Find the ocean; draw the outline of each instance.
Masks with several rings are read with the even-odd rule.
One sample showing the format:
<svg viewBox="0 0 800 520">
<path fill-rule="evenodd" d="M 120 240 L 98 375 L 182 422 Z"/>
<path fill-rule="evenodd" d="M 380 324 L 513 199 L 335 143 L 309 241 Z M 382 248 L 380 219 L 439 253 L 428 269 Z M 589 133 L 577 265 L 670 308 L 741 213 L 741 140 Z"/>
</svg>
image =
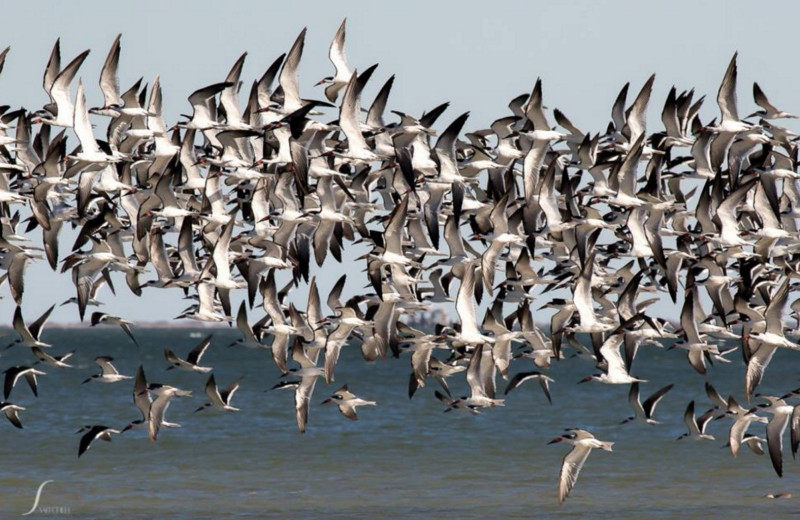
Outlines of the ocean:
<svg viewBox="0 0 800 520">
<path fill-rule="evenodd" d="M 544 518 L 553 516 L 626 518 L 773 517 L 796 515 L 800 508 L 800 465 L 791 458 L 787 430 L 784 453 L 784 478 L 777 478 L 767 455 L 757 456 L 744 446 L 736 459 L 725 446 L 731 420 L 714 420 L 708 429 L 717 441 L 676 440 L 684 432 L 683 411 L 693 398 L 699 415 L 712 405 L 704 393 L 705 378 L 690 368 L 683 351 L 642 347 L 631 373 L 649 381 L 641 385 L 642 400 L 666 383 L 676 384 L 655 410 L 659 425 L 619 424 L 633 413 L 627 401 L 628 385 L 576 384 L 584 376 L 597 372 L 592 362 L 577 357 L 554 363 L 550 370 L 553 405 L 549 405 L 535 380 L 508 394 L 506 404 L 477 416 L 459 412 L 443 413 L 445 406 L 433 396 L 438 386 L 433 379 L 410 400 L 407 395 L 410 361 L 407 355 L 366 365 L 356 344 L 344 348 L 331 385 L 319 380 L 312 398 L 307 432 L 301 436 L 296 428 L 293 390 L 268 390 L 280 379 L 269 352 L 228 346 L 240 336 L 235 329 L 134 329 L 139 348 L 117 327 L 89 329 L 45 329 L 43 340 L 53 344 L 53 355 L 75 350 L 72 370 L 44 366 L 37 399 L 21 380 L 8 400 L 27 408 L 21 414 L 23 431 L 0 419 L 0 518 L 16 518 L 32 510 L 39 489 L 39 501 L 30 518 L 419 518 L 446 515 L 450 518 Z M 102 424 L 120 429 L 140 416 L 132 401 L 133 380 L 112 384 L 80 383 L 99 369 L 93 360 L 98 355 L 112 355 L 120 373 L 133 376 L 142 362 L 149 382 L 167 383 L 194 391 L 192 397 L 173 400 L 166 416 L 182 428 L 163 428 L 153 444 L 142 429 L 125 432 L 108 443 L 97 441 L 79 460 L 77 431 L 82 425 Z M 215 335 L 202 364 L 210 365 L 221 388 L 242 376 L 241 386 L 231 402 L 240 412 L 193 412 L 206 401 L 204 390 L 207 375 L 168 370 L 162 349 L 170 348 L 182 357 L 208 333 Z M 558 507 L 557 482 L 561 461 L 570 447 L 546 444 L 571 427 L 587 428 L 601 440 L 614 441 L 614 452 L 592 452 L 568 500 Z M 778 351 L 758 391 L 780 395 L 800 385 L 796 352 Z M 730 363 L 710 366 L 708 380 L 725 396 L 732 393 L 743 403 L 744 366 L 737 352 Z M 358 408 L 358 421 L 350 421 L 323 400 L 345 383 L 361 398 L 377 401 L 377 406 Z M 0 355 L 0 368 L 33 362 L 32 353 L 16 346 Z M 454 397 L 468 393 L 463 374 L 449 378 Z M 530 359 L 513 361 L 510 373 L 535 369 Z M 794 492 L 794 500 L 767 499 L 765 494 Z M 753 423 L 749 431 L 764 436 L 764 425 Z M 507 383 L 497 378 L 500 394 Z"/>
</svg>

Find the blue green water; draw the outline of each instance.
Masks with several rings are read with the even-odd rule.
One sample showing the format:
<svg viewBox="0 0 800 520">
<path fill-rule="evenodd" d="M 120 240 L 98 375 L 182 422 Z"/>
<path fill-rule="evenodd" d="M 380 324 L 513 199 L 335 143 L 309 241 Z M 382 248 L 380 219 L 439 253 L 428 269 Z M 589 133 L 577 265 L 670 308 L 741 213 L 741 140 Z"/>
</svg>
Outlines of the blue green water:
<svg viewBox="0 0 800 520">
<path fill-rule="evenodd" d="M 716 442 L 676 441 L 684 429 L 682 414 L 690 399 L 696 399 L 698 413 L 711 406 L 703 391 L 704 378 L 690 369 L 683 352 L 644 348 L 635 362 L 633 374 L 650 381 L 641 386 L 645 395 L 670 382 L 676 385 L 655 411 L 661 425 L 618 424 L 632 413 L 627 402 L 628 387 L 576 382 L 596 370 L 590 362 L 575 358 L 553 364 L 552 407 L 536 383 L 527 383 L 507 396 L 507 405 L 477 416 L 443 412 L 444 405 L 433 397 L 433 380 L 410 401 L 406 395 L 410 364 L 408 356 L 365 365 L 356 346 L 345 347 L 331 386 L 319 380 L 312 400 L 307 434 L 297 434 L 293 391 L 265 391 L 279 380 L 268 352 L 226 347 L 238 337 L 235 330 L 217 329 L 203 363 L 212 366 L 220 387 L 244 376 L 232 404 L 242 409 L 237 413 L 194 412 L 205 400 L 205 375 L 167 370 L 162 351 L 167 346 L 183 356 L 209 331 L 135 329 L 141 348 L 137 348 L 118 328 L 45 330 L 44 340 L 54 344 L 53 354 L 76 349 L 71 370 L 44 366 L 37 400 L 22 381 L 8 400 L 28 408 L 20 414 L 25 429 L 17 430 L 0 416 L 0 518 L 15 518 L 31 509 L 38 486 L 48 479 L 33 517 L 118 518 L 219 518 L 244 517 L 343 518 L 415 518 L 447 515 L 452 518 L 522 518 L 554 516 L 632 518 L 783 516 L 800 512 L 800 465 L 791 459 L 787 437 L 783 479 L 777 478 L 767 456 L 757 456 L 744 447 L 736 459 L 724 447 L 730 422 L 722 419 L 709 425 Z M 121 374 L 133 375 L 142 362 L 149 381 L 167 383 L 194 391 L 194 397 L 173 400 L 166 417 L 184 427 L 161 430 L 157 442 L 149 442 L 144 430 L 126 432 L 109 443 L 97 442 L 78 460 L 79 427 L 97 423 L 120 428 L 140 416 L 132 401 L 132 380 L 110 385 L 80 383 L 98 370 L 92 359 L 98 355 L 112 355 Z M 572 493 L 563 506 L 557 506 L 557 477 L 567 446 L 546 444 L 568 427 L 582 427 L 615 444 L 613 453 L 592 452 Z M 778 351 L 759 391 L 780 394 L 799 386 L 797 353 Z M 321 401 L 346 382 L 356 394 L 379 405 L 359 408 L 359 421 L 350 421 Z M 724 396 L 733 393 L 741 400 L 744 367 L 736 352 L 732 364 L 711 366 L 709 379 Z M 2 352 L 0 368 L 31 362 L 33 356 L 21 347 Z M 457 377 L 450 380 L 454 396 L 466 393 L 466 383 Z M 795 500 L 768 500 L 765 493 L 794 492 Z M 512 362 L 511 372 L 534 369 L 531 362 L 525 360 Z M 754 424 L 750 430 L 763 436 L 763 425 Z"/>
</svg>

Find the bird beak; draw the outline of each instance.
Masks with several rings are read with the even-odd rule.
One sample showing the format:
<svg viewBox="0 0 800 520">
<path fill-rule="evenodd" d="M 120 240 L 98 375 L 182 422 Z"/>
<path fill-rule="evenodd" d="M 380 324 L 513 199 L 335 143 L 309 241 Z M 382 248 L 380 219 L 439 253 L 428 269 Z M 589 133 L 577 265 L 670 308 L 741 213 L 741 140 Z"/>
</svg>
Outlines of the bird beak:
<svg viewBox="0 0 800 520">
<path fill-rule="evenodd" d="M 558 437 L 554 439 L 547 443 L 548 445 L 562 442 L 563 441 L 563 437 Z"/>
</svg>

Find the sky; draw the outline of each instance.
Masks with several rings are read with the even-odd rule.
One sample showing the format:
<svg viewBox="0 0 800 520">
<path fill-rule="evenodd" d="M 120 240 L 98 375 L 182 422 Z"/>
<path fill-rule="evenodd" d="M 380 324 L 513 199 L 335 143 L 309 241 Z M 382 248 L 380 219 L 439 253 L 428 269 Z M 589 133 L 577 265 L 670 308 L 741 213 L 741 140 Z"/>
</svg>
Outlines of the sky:
<svg viewBox="0 0 800 520">
<path fill-rule="evenodd" d="M 470 111 L 466 129 L 486 128 L 493 120 L 508 114 L 507 104 L 513 97 L 530 91 L 537 77 L 542 77 L 545 106 L 562 110 L 582 131 L 604 131 L 616 95 L 625 83 L 631 81 L 630 101 L 650 74 L 656 74 L 648 121 L 650 132 L 661 128 L 659 113 L 671 85 L 708 96 L 699 117 L 705 122 L 718 115 L 715 99 L 719 83 L 733 53 L 739 51 L 739 100 L 742 116 L 754 111 L 752 84 L 756 79 L 776 106 L 799 113 L 796 22 L 800 17 L 800 2 L 772 2 L 766 7 L 743 1 L 600 2 L 590 1 L 550 2 L 418 2 L 154 2 L 117 3 L 88 0 L 72 2 L 12 2 L 1 7 L 6 22 L 0 35 L 0 48 L 12 46 L 0 79 L 0 103 L 36 111 L 49 101 L 40 83 L 54 41 L 61 37 L 62 65 L 87 48 L 92 51 L 78 73 L 87 89 L 88 106 L 100 106 L 99 72 L 114 36 L 121 32 L 120 86 L 124 90 L 140 77 L 149 83 L 160 73 L 167 123 L 190 110 L 186 97 L 196 89 L 222 80 L 241 53 L 248 52 L 242 76 L 247 89 L 281 53 L 287 52 L 301 29 L 308 28 L 300 75 L 302 97 L 323 99 L 322 88 L 313 84 L 334 71 L 327 57 L 329 44 L 342 18 L 348 18 L 346 50 L 350 65 L 360 70 L 378 62 L 379 66 L 362 96 L 365 107 L 390 75 L 396 76 L 388 107 L 417 115 L 446 101 L 451 106 L 436 125 L 441 129 L 461 113 Z M 142 322 L 174 318 L 187 304 L 178 292 L 146 292 L 140 299 L 128 293 L 121 276 L 115 275 L 118 296 L 103 293 L 104 311 Z M 29 321 L 50 306 L 75 295 L 70 276 L 54 274 L 42 260 L 27 271 L 24 308 Z M 318 270 L 323 298 L 340 273 L 364 277 L 349 263 L 343 268 Z M 0 323 L 10 323 L 15 305 L 6 285 L 0 287 Z M 75 307 L 60 307 L 50 319 L 67 323 L 78 319 Z M 62 241 L 62 257 L 68 253 L 69 240 Z M 31 238 L 40 242 L 38 229 Z"/>
</svg>

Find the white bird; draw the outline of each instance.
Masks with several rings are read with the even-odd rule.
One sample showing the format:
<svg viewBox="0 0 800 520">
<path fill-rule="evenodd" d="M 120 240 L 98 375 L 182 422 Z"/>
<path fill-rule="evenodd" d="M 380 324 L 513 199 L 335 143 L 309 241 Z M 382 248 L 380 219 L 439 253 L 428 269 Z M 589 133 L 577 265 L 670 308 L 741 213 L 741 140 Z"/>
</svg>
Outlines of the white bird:
<svg viewBox="0 0 800 520">
<path fill-rule="evenodd" d="M 569 433 L 552 440 L 549 444 L 558 443 L 567 443 L 573 446 L 572 450 L 565 456 L 562 462 L 559 478 L 558 495 L 558 502 L 561 506 L 572 489 L 585 462 L 592 449 L 599 448 L 611 452 L 614 442 L 602 441 L 598 440 L 588 431 L 581 429 L 569 429 Z"/>
</svg>

